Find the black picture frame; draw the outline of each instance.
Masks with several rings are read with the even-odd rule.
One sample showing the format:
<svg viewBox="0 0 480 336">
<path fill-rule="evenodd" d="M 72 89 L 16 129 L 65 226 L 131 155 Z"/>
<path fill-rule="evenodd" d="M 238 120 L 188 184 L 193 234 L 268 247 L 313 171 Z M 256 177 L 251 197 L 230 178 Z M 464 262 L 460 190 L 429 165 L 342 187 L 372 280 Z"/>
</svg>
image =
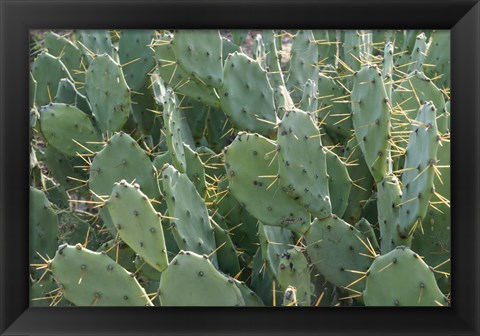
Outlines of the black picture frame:
<svg viewBox="0 0 480 336">
<path fill-rule="evenodd" d="M 480 271 L 479 199 L 480 73 L 480 4 L 476 1 L 417 0 L 413 1 L 294 0 L 234 0 L 116 1 L 0 0 L 1 47 L 0 90 L 0 259 L 0 334 L 5 335 L 130 335 L 177 334 L 216 335 L 220 334 L 243 335 L 365 334 L 402 335 L 479 335 Z M 452 162 L 452 306 L 447 308 L 320 308 L 306 307 L 294 309 L 282 308 L 87 308 L 29 308 L 28 291 L 28 73 L 28 29 L 109 28 L 247 28 L 410 29 L 452 29 Z"/>
</svg>

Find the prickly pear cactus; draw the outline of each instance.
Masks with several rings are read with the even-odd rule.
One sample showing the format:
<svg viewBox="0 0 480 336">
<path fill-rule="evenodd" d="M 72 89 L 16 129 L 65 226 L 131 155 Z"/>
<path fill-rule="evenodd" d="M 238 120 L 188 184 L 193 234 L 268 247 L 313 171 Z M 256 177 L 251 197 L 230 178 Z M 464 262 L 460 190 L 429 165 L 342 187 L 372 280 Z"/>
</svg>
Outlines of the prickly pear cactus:
<svg viewBox="0 0 480 336">
<path fill-rule="evenodd" d="M 152 304 L 145 292 L 145 291 L 131 274 L 113 260 L 104 254 L 90 251 L 78 244 L 74 246 L 61 245 L 49 265 L 50 270 L 59 285 L 64 297 L 75 305 L 106 306 L 151 306 Z"/>
<path fill-rule="evenodd" d="M 432 269 L 428 267 L 418 254 L 405 247 L 398 247 L 390 252 L 382 256 L 377 257 L 368 271 L 366 275 L 366 287 L 363 294 L 365 305 L 370 306 L 433 306 L 437 305 L 442 306 L 446 304 L 447 300 L 439 289 Z"/>
<path fill-rule="evenodd" d="M 241 306 L 245 305 L 241 292 L 235 285 L 233 278 L 228 277 L 216 270 L 207 257 L 190 252 L 180 251 L 178 255 L 173 259 L 169 266 L 162 274 L 159 287 L 161 306 Z"/>
<path fill-rule="evenodd" d="M 160 216 L 155 210 L 146 195 L 140 191 L 140 186 L 137 184 L 132 185 L 123 180 L 115 184 L 111 195 L 107 202 L 106 206 L 120 238 L 126 243 L 151 266 L 157 270 L 161 271 L 168 266 L 168 262 L 167 253 Z"/>
<path fill-rule="evenodd" d="M 450 304 L 451 213 L 450 206 L 450 32 L 429 30 L 197 30 L 167 29 L 121 30 L 31 31 L 28 115 L 30 130 L 30 304 L 40 306 L 409 306 L 445 306 Z"/>
</svg>

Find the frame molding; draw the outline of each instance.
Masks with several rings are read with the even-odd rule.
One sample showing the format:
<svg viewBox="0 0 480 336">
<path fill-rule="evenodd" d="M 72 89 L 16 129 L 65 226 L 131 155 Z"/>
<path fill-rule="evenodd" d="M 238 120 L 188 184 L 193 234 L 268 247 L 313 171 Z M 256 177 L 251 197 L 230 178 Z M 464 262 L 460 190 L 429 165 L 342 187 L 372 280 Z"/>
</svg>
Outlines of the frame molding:
<svg viewBox="0 0 480 336">
<path fill-rule="evenodd" d="M 480 4 L 473 0 L 395 0 L 391 1 L 319 0 L 174 0 L 119 0 L 62 0 L 0 0 L 1 47 L 0 70 L 0 335 L 7 335 L 70 335 L 183 334 L 210 335 L 225 334 L 240 335 L 273 334 L 398 335 L 480 335 L 480 296 L 479 173 L 480 167 Z M 451 29 L 452 35 L 452 135 L 452 220 L 454 224 L 452 235 L 452 306 L 448 308 L 402 308 L 398 310 L 379 308 L 353 308 L 333 309 L 305 307 L 294 309 L 270 308 L 98 308 L 28 308 L 28 120 L 28 33 L 29 29 L 101 28 L 150 28 L 159 26 L 177 28 L 334 28 L 338 29 L 363 28 L 424 28 Z"/>
</svg>

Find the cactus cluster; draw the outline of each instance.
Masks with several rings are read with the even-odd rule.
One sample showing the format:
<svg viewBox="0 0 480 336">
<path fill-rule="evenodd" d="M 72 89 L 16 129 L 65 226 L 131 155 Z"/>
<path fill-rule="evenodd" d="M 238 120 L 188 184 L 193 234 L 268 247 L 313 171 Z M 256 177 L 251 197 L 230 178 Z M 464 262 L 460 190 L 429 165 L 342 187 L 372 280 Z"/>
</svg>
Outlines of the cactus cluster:
<svg viewBox="0 0 480 336">
<path fill-rule="evenodd" d="M 80 30 L 32 32 L 30 88 L 30 254 L 31 305 L 41 306 L 450 306 L 450 34 L 444 31 L 362 30 L 265 30 L 261 31 L 219 30 Z"/>
</svg>

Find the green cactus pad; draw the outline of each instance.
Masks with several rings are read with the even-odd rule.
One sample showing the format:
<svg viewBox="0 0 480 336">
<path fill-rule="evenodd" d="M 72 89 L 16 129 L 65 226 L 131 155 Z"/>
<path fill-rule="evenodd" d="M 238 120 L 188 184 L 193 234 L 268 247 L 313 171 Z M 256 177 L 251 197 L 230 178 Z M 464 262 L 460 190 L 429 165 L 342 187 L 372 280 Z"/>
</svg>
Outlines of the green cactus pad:
<svg viewBox="0 0 480 336">
<path fill-rule="evenodd" d="M 190 98 L 187 97 L 183 99 L 182 98 L 181 109 L 187 110 L 185 114 L 193 138 L 196 144 L 202 143 L 204 135 L 206 132 L 206 119 L 209 113 L 210 107 Z"/>
<path fill-rule="evenodd" d="M 346 164 L 334 153 L 326 148 L 326 160 L 328 176 L 328 184 L 332 213 L 336 214 L 337 216 L 342 217 L 348 205 L 350 192 L 352 187 L 352 182 L 350 178 Z"/>
<path fill-rule="evenodd" d="M 171 38 L 168 36 L 164 36 L 155 41 L 153 45 L 157 62 L 157 69 L 161 77 L 166 84 L 180 93 L 198 101 L 200 101 L 209 106 L 219 107 L 219 99 L 214 90 L 193 79 L 183 68 L 177 65 L 171 42 Z"/>
<path fill-rule="evenodd" d="M 424 257 L 424 261 L 429 265 L 436 266 L 450 258 L 451 250 L 451 237 L 452 233 L 451 226 L 451 207 L 443 202 L 439 202 L 439 204 L 435 204 L 436 209 L 430 207 L 427 212 L 422 223 L 424 229 L 415 232 L 412 244 L 412 248 Z M 437 151 L 437 165 L 442 166 L 441 172 L 442 176 L 435 176 L 434 181 L 435 191 L 447 200 L 451 199 L 450 154 L 450 141 L 442 141 Z M 446 263 L 440 270 L 450 272 L 450 263 Z M 432 199 L 438 200 L 437 196 Z"/>
<path fill-rule="evenodd" d="M 83 61 L 84 57 L 81 50 L 73 43 L 68 39 L 53 32 L 47 32 L 44 37 L 45 45 L 51 55 L 57 57 L 61 60 L 68 70 L 73 79 L 80 84 L 84 82 L 84 68 L 88 63 Z"/>
<path fill-rule="evenodd" d="M 275 88 L 274 89 L 274 96 L 275 102 L 277 109 L 277 113 L 279 118 L 283 118 L 283 116 L 286 110 L 290 110 L 295 108 L 295 105 L 286 87 L 287 86 L 282 85 Z"/>
<path fill-rule="evenodd" d="M 87 71 L 85 77 L 85 87 L 88 99 L 91 105 L 92 111 L 98 122 L 102 132 L 112 132 L 119 131 L 126 123 L 130 114 L 131 108 L 131 102 L 130 91 L 124 77 L 122 67 L 117 63 L 108 55 L 102 54 L 94 58 Z"/>
<path fill-rule="evenodd" d="M 310 229 L 305 235 L 305 239 L 307 244 L 307 252 L 316 270 L 325 276 L 326 280 L 339 287 L 360 291 L 364 289 L 365 281 L 354 282 L 361 278 L 361 272 L 366 272 L 371 265 L 373 256 L 371 252 L 367 249 L 368 243 L 366 237 L 358 230 L 353 226 L 348 224 L 339 218 L 335 216 L 320 220 L 315 220 Z"/>
<path fill-rule="evenodd" d="M 173 91 L 169 87 L 165 96 L 165 101 L 163 115 L 167 145 L 175 166 L 180 172 L 184 173 L 186 170 L 186 160 L 184 150 L 184 144 L 181 127 L 182 127 L 180 111 L 176 96 Z"/>
<path fill-rule="evenodd" d="M 277 120 L 272 88 L 269 83 L 266 70 L 262 69 L 258 62 L 241 53 L 234 53 L 229 55 L 225 63 L 224 76 L 224 84 L 219 90 L 221 108 L 228 116 L 233 125 L 239 129 L 246 131 L 255 132 L 266 136 L 273 133 Z"/>
<path fill-rule="evenodd" d="M 75 32 L 78 43 L 86 59 L 85 63 L 89 64 L 96 55 L 106 54 L 115 59 L 117 54 L 115 49 L 112 43 L 110 34 L 108 30 L 79 30 Z"/>
<path fill-rule="evenodd" d="M 69 202 L 70 198 L 65 189 L 65 188 L 58 183 L 52 178 L 42 175 L 43 179 L 45 183 L 45 192 L 48 199 L 60 209 L 64 209 L 69 207 Z"/>
<path fill-rule="evenodd" d="M 347 104 L 344 102 L 349 99 L 345 97 L 346 92 L 338 82 L 329 76 L 320 73 L 318 80 L 318 120 L 322 122 L 321 126 L 334 140 L 341 141 L 351 138 L 352 134 L 352 120 L 350 111 Z"/>
<path fill-rule="evenodd" d="M 310 272 L 306 258 L 301 251 L 296 248 L 292 248 L 282 253 L 278 268 L 278 278 L 281 290 L 286 291 L 289 286 L 294 286 L 297 290 L 296 298 L 298 306 L 310 306 L 311 304 L 312 287 L 310 279 Z"/>
<path fill-rule="evenodd" d="M 434 273 L 424 261 L 420 257 L 416 252 L 404 247 L 398 247 L 387 254 L 377 257 L 370 267 L 366 280 L 366 285 L 363 295 L 364 301 L 366 306 L 430 306 L 447 305 L 446 299 L 438 287 L 435 280 Z"/>
<path fill-rule="evenodd" d="M 222 151 L 224 147 L 228 145 L 231 141 L 230 137 L 224 135 L 226 132 L 233 129 L 233 126 L 228 119 L 228 117 L 220 109 L 214 108 L 210 108 L 206 120 L 205 138 L 207 141 L 208 147 L 216 153 L 218 153 Z"/>
<path fill-rule="evenodd" d="M 138 90 L 138 92 L 133 92 L 131 97 L 132 101 L 132 114 L 135 121 L 143 135 L 147 136 L 152 134 L 155 126 L 155 119 L 160 119 L 156 110 L 158 108 L 154 98 L 153 88 L 148 84 Z"/>
<path fill-rule="evenodd" d="M 115 239 L 111 239 L 100 245 L 96 252 L 101 252 L 105 253 L 113 260 L 118 264 L 130 272 L 135 272 L 136 268 L 134 263 L 136 256 L 135 251 L 129 247 L 126 243 L 120 240 Z"/>
<path fill-rule="evenodd" d="M 320 132 L 313 121 L 311 115 L 300 110 L 291 110 L 285 112 L 278 130 L 277 143 L 279 175 L 280 184 L 293 199 L 316 217 L 323 218 L 330 216 L 332 212 L 330 200 L 326 158 L 326 150 L 323 148 L 320 136 Z"/>
<path fill-rule="evenodd" d="M 382 73 L 382 77 L 384 81 L 387 94 L 389 100 L 391 100 L 392 96 L 393 81 L 394 65 L 394 45 L 391 41 L 385 44 L 384 51 L 383 66 Z"/>
<path fill-rule="evenodd" d="M 216 246 L 215 239 L 213 231 L 206 206 L 203 199 L 198 193 L 193 183 L 188 179 L 187 175 L 179 172 L 172 166 L 168 165 L 163 168 L 162 175 L 163 187 L 168 208 L 168 214 L 172 228 L 172 231 L 178 246 L 180 249 L 189 250 L 196 253 L 209 255 L 215 250 Z M 212 262 L 216 267 L 217 263 L 216 255 L 212 255 Z"/>
<path fill-rule="evenodd" d="M 406 67 L 406 64 L 410 62 L 411 55 L 413 51 L 414 46 L 416 42 L 416 37 L 423 32 L 420 30 L 408 30 L 406 31 L 398 31 L 395 37 L 396 43 L 402 52 L 397 59 L 395 65 L 397 68 L 401 66 Z"/>
<path fill-rule="evenodd" d="M 281 58 L 281 54 L 279 54 L 275 33 L 273 30 L 265 30 L 263 33 L 263 39 L 266 50 L 266 55 L 265 59 L 266 65 L 265 69 L 267 70 L 268 78 L 273 88 L 275 105 L 280 118 L 283 117 L 284 110 L 280 108 L 291 109 L 295 107 L 291 97 L 286 86 L 283 74 L 283 71 L 280 64 Z"/>
<path fill-rule="evenodd" d="M 119 61 L 122 65 L 124 70 L 125 80 L 130 88 L 135 91 L 140 91 L 147 84 L 150 71 L 155 67 L 155 61 L 153 57 L 154 53 L 150 46 L 155 36 L 155 31 L 151 30 L 122 30 L 118 47 L 119 51 L 118 50 Z"/>
<path fill-rule="evenodd" d="M 354 163 L 347 166 L 348 172 L 352 182 L 353 186 L 349 195 L 348 204 L 343 217 L 348 223 L 353 224 L 357 222 L 362 216 L 362 210 L 364 203 L 372 196 L 372 187 L 374 183 L 372 175 L 370 173 L 361 149 L 359 147 L 355 137 L 352 137 L 345 147 L 344 157 L 347 158 L 347 163 Z"/>
<path fill-rule="evenodd" d="M 40 111 L 40 122 L 42 132 L 49 144 L 54 147 L 62 153 L 68 156 L 74 156 L 78 153 L 85 153 L 84 147 L 95 149 L 98 145 L 91 143 L 97 143 L 101 141 L 101 136 L 92 124 L 89 116 L 74 106 L 63 104 L 59 104 L 55 103 L 44 106 Z"/>
<path fill-rule="evenodd" d="M 312 31 L 310 30 L 298 30 L 293 39 L 291 50 L 292 51 L 288 69 L 288 75 L 286 81 L 286 85 L 294 102 L 301 102 L 305 84 L 308 80 L 312 80 L 315 85 L 317 84 L 319 71 L 317 63 L 319 59 L 318 50 L 318 46 Z"/>
<path fill-rule="evenodd" d="M 356 71 L 360 70 L 361 66 L 360 47 L 361 42 L 360 37 L 359 31 L 355 30 L 347 30 L 343 32 L 344 37 L 343 44 L 341 50 L 343 54 L 341 58 L 346 65 L 350 70 Z"/>
<path fill-rule="evenodd" d="M 238 45 L 234 43 L 226 37 L 222 36 L 222 62 L 224 62 L 228 56 L 230 54 L 236 52 L 241 52 L 241 47 Z"/>
<path fill-rule="evenodd" d="M 306 112 L 308 112 L 316 114 L 317 112 L 318 106 L 317 89 L 317 85 L 313 80 L 309 79 L 304 85 L 304 89 L 301 101 L 300 102 L 300 109 Z"/>
<path fill-rule="evenodd" d="M 276 88 L 280 86 L 285 86 L 284 78 L 282 74 L 282 70 L 280 64 L 279 55 L 277 51 L 277 47 L 275 37 L 275 32 L 272 30 L 265 30 L 262 35 L 266 50 L 266 59 L 265 59 L 267 67 L 266 68 L 268 75 L 269 80 L 272 86 L 272 87 Z"/>
<path fill-rule="evenodd" d="M 240 266 L 238 257 L 236 249 L 231 237 L 231 234 L 226 226 L 222 217 L 217 213 L 213 218 L 212 226 L 214 231 L 215 241 L 218 249 L 216 253 L 219 269 L 224 273 L 233 277 L 240 272 Z"/>
<path fill-rule="evenodd" d="M 336 30 L 312 30 L 313 34 L 318 45 L 318 50 L 320 65 L 331 64 L 335 63 L 336 61 L 335 57 L 337 53 L 336 42 Z"/>
<path fill-rule="evenodd" d="M 275 293 L 275 302 L 281 302 L 283 293 L 280 291 L 277 292 L 276 289 L 278 283 L 274 283 L 274 279 L 270 271 L 267 270 L 266 265 L 263 259 L 262 254 L 261 248 L 258 248 L 257 252 L 254 255 L 252 262 L 252 268 L 251 275 L 250 286 L 261 299 L 267 306 L 273 306 L 273 294 Z M 275 287 L 275 292 L 273 290 Z"/>
<path fill-rule="evenodd" d="M 39 107 L 47 104 L 53 102 L 56 93 L 58 89 L 59 81 L 63 78 L 67 78 L 73 81 L 67 69 L 60 59 L 45 52 L 43 52 L 35 58 L 31 69 L 33 78 L 35 79 L 37 83 L 35 97 L 35 105 Z"/>
<path fill-rule="evenodd" d="M 58 212 L 59 226 L 59 240 L 65 243 L 72 245 L 79 243 L 84 243 L 88 235 L 88 239 L 87 243 L 91 244 L 94 239 L 95 234 L 93 230 L 90 231 L 90 227 L 89 223 L 85 221 L 80 218 L 73 212 L 67 211 L 69 212 Z"/>
<path fill-rule="evenodd" d="M 37 113 L 35 110 L 36 94 L 37 86 L 37 82 L 33 76 L 31 72 L 30 71 L 29 80 L 29 106 L 31 110 L 30 115 L 30 126 L 31 128 L 35 127 L 36 122 L 37 118 Z"/>
<path fill-rule="evenodd" d="M 246 306 L 262 307 L 265 306 L 265 305 L 261 299 L 254 291 L 249 288 L 245 282 L 235 280 L 235 284 L 240 291 L 244 300 Z"/>
<path fill-rule="evenodd" d="M 199 195 L 204 199 L 207 195 L 207 189 L 205 177 L 205 170 L 201 159 L 199 154 L 193 150 L 188 145 L 184 145 L 184 150 L 186 166 L 186 174 L 193 183 Z"/>
<path fill-rule="evenodd" d="M 49 145 L 45 149 L 45 162 L 47 165 L 49 171 L 56 181 L 67 190 L 75 188 L 80 192 L 83 192 L 85 188 L 80 188 L 82 181 L 88 179 L 88 174 L 82 169 L 76 168 L 74 167 L 85 166 L 85 162 L 79 157 L 73 157 L 65 156 L 53 147 Z M 86 150 L 82 150 L 82 154 L 84 154 Z"/>
<path fill-rule="evenodd" d="M 265 62 L 266 54 L 266 48 L 263 40 L 261 32 L 254 37 L 253 54 L 253 58 L 260 63 L 261 67 L 265 69 L 266 69 L 266 60 Z"/>
<path fill-rule="evenodd" d="M 360 220 L 354 225 L 356 229 L 358 229 L 368 240 L 371 244 L 375 251 L 377 251 L 380 249 L 374 229 L 367 219 L 363 218 Z"/>
<path fill-rule="evenodd" d="M 377 194 L 376 192 L 371 195 L 369 199 L 365 201 L 362 207 L 362 215 L 364 219 L 371 223 L 373 223 L 377 228 L 378 221 L 377 200 Z"/>
<path fill-rule="evenodd" d="M 172 159 L 170 155 L 170 152 L 166 151 L 168 152 L 165 152 L 156 156 L 153 161 L 153 164 L 156 169 L 159 170 L 167 163 L 171 165 L 173 164 Z"/>
<path fill-rule="evenodd" d="M 58 219 L 56 214 L 52 208 L 50 203 L 43 191 L 30 187 L 29 226 L 29 258 L 30 264 L 41 264 L 43 262 L 39 254 L 44 258 L 48 258 L 53 256 L 58 245 Z"/>
<path fill-rule="evenodd" d="M 370 30 L 360 30 L 358 34 L 359 36 L 359 56 L 358 58 L 362 61 L 362 65 L 364 63 L 371 63 L 372 61 L 372 53 L 373 49 L 372 36 L 372 31 Z"/>
<path fill-rule="evenodd" d="M 248 213 L 248 211 L 243 207 L 241 205 L 231 193 L 228 186 L 228 180 L 223 180 L 218 185 L 217 196 L 215 202 L 215 206 L 218 211 L 218 214 L 222 215 L 226 224 L 233 233 L 232 239 L 235 244 L 249 255 L 253 256 L 257 249 L 258 238 L 257 237 L 258 230 L 257 219 Z"/>
<path fill-rule="evenodd" d="M 354 86 L 351 95 L 352 105 L 352 117 L 356 138 L 363 153 L 367 164 L 374 179 L 378 182 L 391 170 L 390 145 L 389 141 L 390 131 L 390 108 L 381 73 L 376 66 L 366 66 L 354 75 Z"/>
<path fill-rule="evenodd" d="M 144 280 L 147 279 L 151 281 L 159 281 L 159 280 L 161 276 L 161 272 L 158 271 L 154 268 L 149 265 L 143 258 L 138 255 L 136 255 L 134 263 L 138 277 Z M 157 285 L 155 290 L 158 289 L 158 283 Z M 146 292 L 149 293 L 151 292 Z"/>
<path fill-rule="evenodd" d="M 434 180 L 437 151 L 440 139 L 438 132 L 436 121 L 437 112 L 435 107 L 431 102 L 427 102 L 419 109 L 415 124 L 413 123 L 407 149 L 404 167 L 404 171 L 402 175 L 402 202 L 400 208 L 400 212 L 399 231 L 406 236 L 410 236 L 426 214 L 431 196 L 434 192 Z"/>
<path fill-rule="evenodd" d="M 85 96 L 78 91 L 73 83 L 65 78 L 60 80 L 56 95 L 54 101 L 56 103 L 62 103 L 76 106 L 76 107 L 88 115 L 92 114 L 90 105 L 88 101 Z"/>
<path fill-rule="evenodd" d="M 211 262 L 205 257 L 192 252 L 188 252 L 180 251 L 178 255 L 173 259 L 168 267 L 162 274 L 159 286 L 161 306 L 244 306 L 245 304 L 241 292 L 235 285 L 233 279 L 227 277 L 215 269 Z"/>
<path fill-rule="evenodd" d="M 450 87 L 450 74 L 451 44 L 450 31 L 446 30 L 439 30 L 433 32 L 431 42 L 428 51 L 428 55 L 424 63 L 430 65 L 436 65 L 434 66 L 425 66 L 425 71 L 426 75 L 432 78 L 438 77 L 436 81 L 439 86 L 443 86 Z M 438 76 L 442 76 L 439 79 Z"/>
<path fill-rule="evenodd" d="M 427 54 L 427 38 L 423 32 L 417 36 L 412 52 L 410 56 L 410 60 L 407 72 L 410 73 L 415 70 L 419 71 L 423 71 L 423 67 Z"/>
<path fill-rule="evenodd" d="M 146 152 L 144 152 L 136 142 L 127 134 L 120 132 L 112 136 L 101 151 L 96 154 L 90 167 L 89 187 L 96 195 L 108 197 L 111 193 L 115 182 L 118 182 L 124 179 L 129 182 L 133 182 L 138 183 L 141 187 L 142 192 L 150 198 L 159 198 L 159 191 L 156 176 L 156 170 Z"/>
<path fill-rule="evenodd" d="M 418 110 L 426 101 L 431 101 L 437 109 L 437 116 L 445 115 L 445 99 L 441 90 L 435 85 L 431 79 L 425 76 L 422 72 L 415 71 L 400 83 L 392 94 L 393 108 L 393 112 L 396 116 L 397 122 L 393 124 L 396 130 L 403 130 L 408 131 L 410 127 L 406 126 L 400 127 L 403 125 L 409 125 L 411 121 L 415 118 Z M 448 118 L 441 117 L 437 121 L 438 128 L 441 133 L 445 133 L 448 129 Z M 400 142 L 400 146 L 405 147 L 404 143 Z"/>
<path fill-rule="evenodd" d="M 106 206 L 120 238 L 124 241 L 151 266 L 159 271 L 163 271 L 168 265 L 168 261 L 163 232 L 159 216 L 146 195 L 140 191 L 139 185 L 126 183 L 125 179 L 114 185 L 111 196 L 106 202 Z"/>
<path fill-rule="evenodd" d="M 289 250 L 294 243 L 295 243 L 293 233 L 289 230 L 284 228 L 267 226 L 259 222 L 258 233 L 262 256 L 266 268 L 270 273 L 274 279 L 278 279 L 278 269 L 281 257 L 285 251 Z"/>
<path fill-rule="evenodd" d="M 381 250 L 384 255 L 396 247 L 402 245 L 410 245 L 411 239 L 400 236 L 397 226 L 400 220 L 400 209 L 399 205 L 402 201 L 402 193 L 399 180 L 395 175 L 387 175 L 384 179 L 377 184 L 377 208 L 378 218 L 381 240 Z"/>
<path fill-rule="evenodd" d="M 83 248 L 79 243 L 75 246 L 63 245 L 59 247 L 54 259 L 50 262 L 50 269 L 55 279 L 59 285 L 65 298 L 77 306 L 153 306 L 144 290 L 130 273 L 106 255 Z"/>
<path fill-rule="evenodd" d="M 223 73 L 222 62 L 222 40 L 218 30 L 178 30 L 175 34 L 172 40 L 173 50 L 178 63 L 192 78 L 209 87 L 219 88 L 222 84 Z"/>
<path fill-rule="evenodd" d="M 225 164 L 229 181 L 230 190 L 233 195 L 248 212 L 266 225 L 285 227 L 298 232 L 303 232 L 307 230 L 310 224 L 310 216 L 303 207 L 299 205 L 283 191 L 276 178 L 278 174 L 278 164 L 276 160 L 276 147 L 273 142 L 257 134 L 242 133 L 238 134 L 235 140 L 225 151 Z"/>
<path fill-rule="evenodd" d="M 55 296 L 58 295 L 57 290 L 57 285 L 55 281 L 51 276 L 47 275 L 40 281 L 35 281 L 31 284 L 29 293 L 30 299 L 29 303 L 30 307 L 49 307 L 59 298 Z M 67 300 L 63 300 L 54 305 L 57 307 L 68 306 L 71 305 L 65 301 Z"/>
</svg>

